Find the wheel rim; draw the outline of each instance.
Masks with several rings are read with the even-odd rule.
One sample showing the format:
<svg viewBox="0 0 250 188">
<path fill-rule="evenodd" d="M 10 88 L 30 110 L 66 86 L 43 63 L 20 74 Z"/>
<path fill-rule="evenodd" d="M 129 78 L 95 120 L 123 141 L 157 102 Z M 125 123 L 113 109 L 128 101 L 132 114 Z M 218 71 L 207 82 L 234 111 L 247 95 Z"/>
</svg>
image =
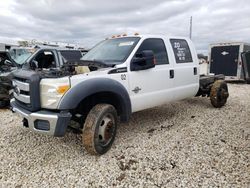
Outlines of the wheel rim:
<svg viewBox="0 0 250 188">
<path fill-rule="evenodd" d="M 100 122 L 98 133 L 98 141 L 101 146 L 105 146 L 109 144 L 111 141 L 114 135 L 115 131 L 115 126 L 114 117 L 113 119 L 112 115 L 108 114 L 105 116 L 104 116 Z"/>
</svg>

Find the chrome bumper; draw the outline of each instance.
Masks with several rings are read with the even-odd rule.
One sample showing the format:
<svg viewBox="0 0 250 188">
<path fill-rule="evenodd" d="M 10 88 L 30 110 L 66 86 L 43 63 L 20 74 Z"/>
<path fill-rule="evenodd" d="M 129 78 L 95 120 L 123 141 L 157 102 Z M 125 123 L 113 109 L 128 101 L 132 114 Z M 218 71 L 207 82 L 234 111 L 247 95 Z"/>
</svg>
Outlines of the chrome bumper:
<svg viewBox="0 0 250 188">
<path fill-rule="evenodd" d="M 23 121 L 26 127 L 35 132 L 37 132 L 43 134 L 57 136 L 57 137 L 64 136 L 66 130 L 71 118 L 71 114 L 68 112 L 62 112 L 58 113 L 49 111 L 43 110 L 36 112 L 31 112 L 26 110 L 22 108 L 17 105 L 16 104 L 14 99 L 12 99 L 10 103 L 13 112 L 16 113 L 24 119 Z"/>
</svg>

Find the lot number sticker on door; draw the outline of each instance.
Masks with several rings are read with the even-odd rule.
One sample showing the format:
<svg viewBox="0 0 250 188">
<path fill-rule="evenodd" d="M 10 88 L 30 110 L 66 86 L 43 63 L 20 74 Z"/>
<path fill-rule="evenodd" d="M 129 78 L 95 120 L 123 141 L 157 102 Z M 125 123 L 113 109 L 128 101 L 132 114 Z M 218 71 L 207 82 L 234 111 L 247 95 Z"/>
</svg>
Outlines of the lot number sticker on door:
<svg viewBox="0 0 250 188">
<path fill-rule="evenodd" d="M 192 57 L 187 41 L 183 39 L 170 39 L 171 44 L 175 55 L 176 61 L 178 63 L 183 63 L 192 62 Z"/>
</svg>

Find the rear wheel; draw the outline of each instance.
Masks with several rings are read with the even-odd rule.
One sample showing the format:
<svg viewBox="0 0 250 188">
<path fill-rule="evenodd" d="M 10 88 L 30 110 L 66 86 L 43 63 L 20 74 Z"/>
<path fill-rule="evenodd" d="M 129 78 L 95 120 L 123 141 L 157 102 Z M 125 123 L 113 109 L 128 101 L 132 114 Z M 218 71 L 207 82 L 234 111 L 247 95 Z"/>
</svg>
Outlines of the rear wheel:
<svg viewBox="0 0 250 188">
<path fill-rule="evenodd" d="M 216 108 L 220 108 L 226 104 L 227 100 L 227 99 L 229 96 L 227 84 L 225 81 L 221 80 L 217 80 L 217 82 L 216 80 L 212 86 L 211 90 L 210 95 L 211 104 Z"/>
<path fill-rule="evenodd" d="M 99 104 L 95 106 L 94 106 L 88 114 L 84 124 L 82 138 L 85 149 L 90 153 L 96 155 L 101 155 L 107 152 L 111 147 L 114 141 L 116 133 L 117 125 L 117 113 L 115 109 L 112 105 L 106 104 Z"/>
</svg>

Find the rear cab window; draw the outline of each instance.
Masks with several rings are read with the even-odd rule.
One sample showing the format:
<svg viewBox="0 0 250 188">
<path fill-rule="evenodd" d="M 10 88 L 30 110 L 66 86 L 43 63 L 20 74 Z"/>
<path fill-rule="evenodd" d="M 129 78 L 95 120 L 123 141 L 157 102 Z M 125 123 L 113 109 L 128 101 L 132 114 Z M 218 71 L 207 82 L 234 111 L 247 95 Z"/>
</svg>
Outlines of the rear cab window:
<svg viewBox="0 0 250 188">
<path fill-rule="evenodd" d="M 170 64 L 169 63 L 168 57 L 164 41 L 162 39 L 158 38 L 147 38 L 149 39 L 145 39 L 140 46 L 137 51 L 136 54 L 139 54 L 143 52 L 141 51 L 148 50 L 152 50 L 154 53 L 155 58 L 156 62 L 156 65 Z"/>
<path fill-rule="evenodd" d="M 188 44 L 186 40 L 184 39 L 170 39 L 170 42 L 174 53 L 175 59 L 177 64 L 184 63 L 192 63 L 193 61 L 191 52 Z"/>
</svg>

